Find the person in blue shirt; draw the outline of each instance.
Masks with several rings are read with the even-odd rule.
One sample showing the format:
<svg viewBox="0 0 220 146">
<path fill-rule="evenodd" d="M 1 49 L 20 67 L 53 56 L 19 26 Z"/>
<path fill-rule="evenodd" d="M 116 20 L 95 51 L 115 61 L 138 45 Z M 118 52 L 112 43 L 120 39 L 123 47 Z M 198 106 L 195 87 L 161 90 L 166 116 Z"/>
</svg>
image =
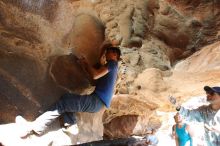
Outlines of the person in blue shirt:
<svg viewBox="0 0 220 146">
<path fill-rule="evenodd" d="M 176 123 L 173 127 L 174 128 L 174 132 L 175 136 L 176 146 L 186 146 L 188 142 L 190 146 L 193 146 L 193 136 L 194 136 L 191 126 L 183 122 L 183 119 L 181 115 L 177 112 L 175 116 L 174 115 L 174 119 Z"/>
<path fill-rule="evenodd" d="M 146 137 L 143 138 L 146 140 L 146 144 L 150 146 L 156 146 L 157 145 L 159 141 L 156 135 L 156 129 L 152 128 L 151 130 L 151 134 L 150 132 Z"/>
<path fill-rule="evenodd" d="M 78 60 L 79 63 L 83 68 L 96 82 L 96 86 L 94 92 L 88 95 L 81 95 L 69 93 L 64 94 L 59 101 L 54 104 L 50 109 L 38 117 L 35 121 L 31 122 L 27 122 L 23 117 L 19 116 L 16 117 L 16 123 L 25 123 L 26 125 L 22 134 L 20 135 L 23 139 L 32 134 L 42 135 L 50 124 L 61 115 L 63 116 L 64 124 L 63 131 L 73 135 L 78 134 L 78 128 L 76 122 L 76 112 L 92 112 L 90 113 L 98 112 L 104 105 L 109 109 L 112 98 L 117 77 L 118 69 L 118 62 L 120 59 L 121 52 L 119 48 L 111 46 L 106 49 L 105 53 L 106 63 L 101 65 L 98 69 L 91 66 L 85 58 L 82 58 Z"/>
</svg>

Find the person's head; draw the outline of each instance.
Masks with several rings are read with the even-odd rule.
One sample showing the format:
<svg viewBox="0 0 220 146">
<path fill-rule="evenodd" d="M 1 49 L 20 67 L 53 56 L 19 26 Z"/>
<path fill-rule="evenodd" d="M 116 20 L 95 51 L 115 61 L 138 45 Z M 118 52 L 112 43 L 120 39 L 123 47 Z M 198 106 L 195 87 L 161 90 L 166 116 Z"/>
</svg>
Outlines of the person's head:
<svg viewBox="0 0 220 146">
<path fill-rule="evenodd" d="M 119 61 L 120 60 L 121 52 L 119 48 L 120 47 L 108 47 L 106 50 L 105 57 L 106 55 L 106 60 L 112 60 Z"/>
<path fill-rule="evenodd" d="M 177 112 L 175 116 L 174 117 L 175 122 L 178 124 L 178 123 L 182 123 L 183 119 L 183 117 Z"/>
<path fill-rule="evenodd" d="M 153 127 L 151 131 L 152 133 L 153 134 L 154 134 L 158 131 L 154 128 Z"/>
<path fill-rule="evenodd" d="M 214 87 L 204 86 L 204 89 L 206 93 L 207 97 L 207 101 L 213 101 L 219 99 L 220 99 L 220 87 Z"/>
</svg>

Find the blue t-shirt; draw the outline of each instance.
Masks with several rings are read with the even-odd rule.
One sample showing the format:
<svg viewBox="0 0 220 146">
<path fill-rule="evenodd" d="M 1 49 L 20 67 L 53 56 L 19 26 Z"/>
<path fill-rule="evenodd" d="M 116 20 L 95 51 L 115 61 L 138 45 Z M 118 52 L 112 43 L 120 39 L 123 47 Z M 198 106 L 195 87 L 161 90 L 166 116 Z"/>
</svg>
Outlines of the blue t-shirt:
<svg viewBox="0 0 220 146">
<path fill-rule="evenodd" d="M 180 128 L 178 128 L 177 124 L 176 127 L 176 133 L 178 137 L 179 145 L 180 146 L 185 146 L 185 145 L 189 140 L 190 142 L 190 146 L 192 146 L 192 140 L 188 132 L 187 132 L 185 128 L 186 128 L 186 124 L 185 124 Z"/>
<path fill-rule="evenodd" d="M 97 80 L 96 83 L 96 87 L 94 93 L 98 95 L 98 96 L 103 102 L 106 106 L 108 108 L 110 107 L 111 101 L 113 95 L 114 87 L 117 78 L 118 66 L 118 62 L 113 60 L 109 60 L 106 65 L 107 65 L 108 71 L 108 73 L 102 77 Z"/>
</svg>

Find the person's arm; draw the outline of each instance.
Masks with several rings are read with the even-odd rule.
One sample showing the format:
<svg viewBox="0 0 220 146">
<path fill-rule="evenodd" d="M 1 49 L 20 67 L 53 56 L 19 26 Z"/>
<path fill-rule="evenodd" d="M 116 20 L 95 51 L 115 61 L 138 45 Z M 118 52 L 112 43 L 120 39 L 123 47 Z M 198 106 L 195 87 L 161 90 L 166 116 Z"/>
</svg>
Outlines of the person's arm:
<svg viewBox="0 0 220 146">
<path fill-rule="evenodd" d="M 109 40 L 105 40 L 101 45 L 100 47 L 99 47 L 101 51 L 100 56 L 100 57 L 104 55 L 107 48 L 111 47 L 112 45 L 111 41 Z"/>
<path fill-rule="evenodd" d="M 176 132 L 176 125 L 177 124 L 173 125 L 172 130 L 172 134 L 174 135 L 172 135 L 175 140 L 176 146 L 179 146 L 178 136 Z"/>
<path fill-rule="evenodd" d="M 185 108 L 181 106 L 177 108 L 177 112 L 178 110 L 180 114 L 187 118 L 187 120 L 192 121 L 204 122 L 203 113 L 204 109 L 205 111 L 205 106 L 199 107 L 200 108 L 190 110 Z"/>
<path fill-rule="evenodd" d="M 200 107 L 196 109 L 191 110 L 187 109 L 182 106 L 177 102 L 176 97 L 172 96 L 167 97 L 169 98 L 170 103 L 174 105 L 175 106 L 177 111 L 182 115 L 186 117 L 189 121 L 196 121 L 203 122 L 204 120 L 202 116 L 203 109 L 204 110 L 206 109 L 202 107 Z"/>
<path fill-rule="evenodd" d="M 172 128 L 172 133 L 171 134 L 173 140 L 175 137 L 175 132 L 176 134 L 175 129 L 175 125 L 173 125 Z"/>
<path fill-rule="evenodd" d="M 216 126 L 212 126 L 212 130 L 215 132 L 219 133 L 220 135 L 220 127 Z"/>
<path fill-rule="evenodd" d="M 103 76 L 107 74 L 108 73 L 108 69 L 107 66 L 101 66 L 101 67 L 97 69 L 91 66 L 85 58 L 80 58 L 82 59 L 78 59 L 80 60 L 78 61 L 84 70 L 94 79 L 98 79 Z"/>
<path fill-rule="evenodd" d="M 146 142 L 144 143 L 148 145 L 150 144 L 149 138 L 149 135 L 146 135 L 144 138 Z"/>
<path fill-rule="evenodd" d="M 204 127 L 210 131 L 218 133 L 220 133 L 220 128 L 217 126 L 210 126 L 206 124 L 204 124 Z"/>
<path fill-rule="evenodd" d="M 176 146 L 179 146 L 179 143 L 177 134 L 175 132 L 175 138 Z"/>
<path fill-rule="evenodd" d="M 196 141 L 194 132 L 191 126 L 189 124 L 188 126 L 187 124 L 186 129 L 188 132 L 191 138 L 192 146 L 197 146 L 197 141 Z"/>
</svg>

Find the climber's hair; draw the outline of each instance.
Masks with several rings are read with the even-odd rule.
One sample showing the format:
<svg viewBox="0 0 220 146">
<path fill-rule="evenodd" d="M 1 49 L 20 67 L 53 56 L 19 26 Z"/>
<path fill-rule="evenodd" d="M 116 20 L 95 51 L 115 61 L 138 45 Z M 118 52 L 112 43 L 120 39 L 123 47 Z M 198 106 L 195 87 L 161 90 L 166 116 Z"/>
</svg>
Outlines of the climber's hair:
<svg viewBox="0 0 220 146">
<path fill-rule="evenodd" d="M 112 47 L 108 47 L 106 50 L 108 53 L 108 51 L 112 51 L 116 53 L 117 53 L 118 56 L 117 57 L 118 61 L 119 59 L 120 61 L 121 51 L 119 47 L 111 46 Z"/>
</svg>

